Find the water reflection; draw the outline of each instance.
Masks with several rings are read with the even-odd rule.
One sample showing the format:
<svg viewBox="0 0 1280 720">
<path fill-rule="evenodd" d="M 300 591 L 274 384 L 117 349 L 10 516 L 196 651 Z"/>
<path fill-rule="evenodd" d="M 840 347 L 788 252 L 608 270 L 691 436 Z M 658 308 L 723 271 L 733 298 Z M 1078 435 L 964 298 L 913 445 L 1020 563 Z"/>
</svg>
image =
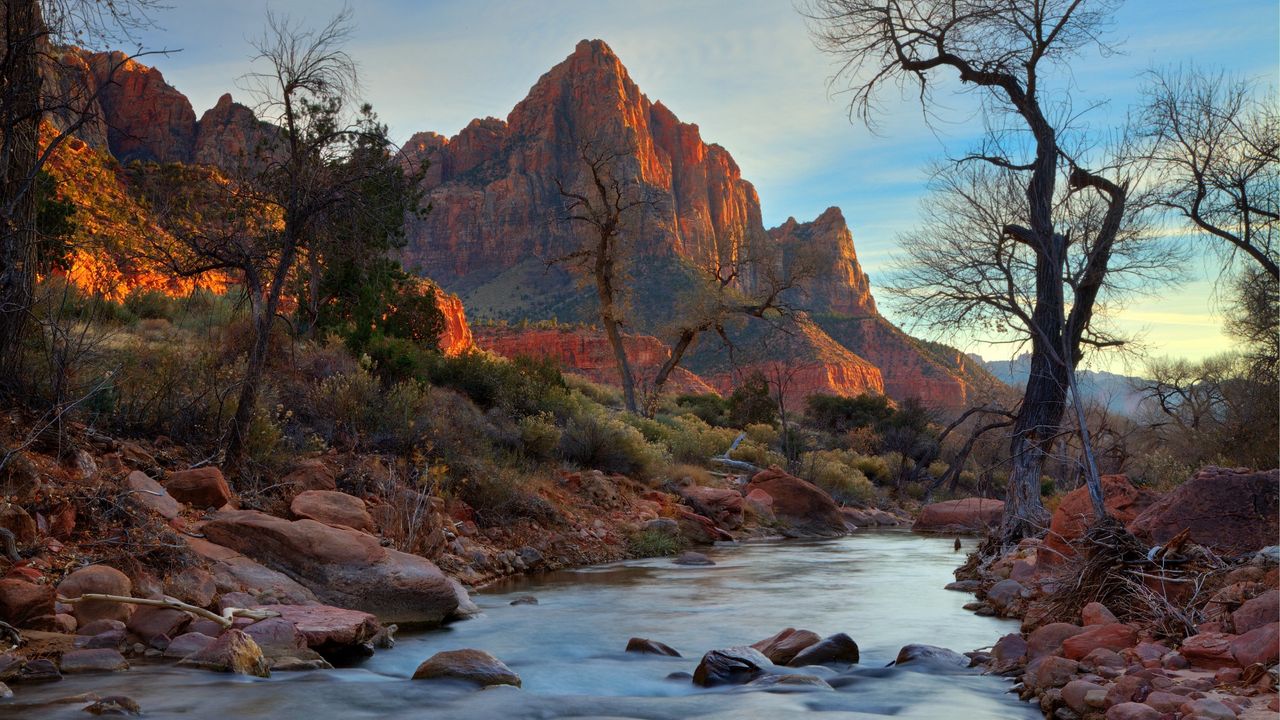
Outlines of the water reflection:
<svg viewBox="0 0 1280 720">
<path fill-rule="evenodd" d="M 718 564 L 713 567 L 682 567 L 665 560 L 638 561 L 511 581 L 475 597 L 485 615 L 440 631 L 402 637 L 395 650 L 382 652 L 357 669 L 278 675 L 268 680 L 249 680 L 163 667 L 139 668 L 122 675 L 71 678 L 54 686 L 20 689 L 23 703 L 86 691 L 129 695 L 139 701 L 149 717 L 216 718 L 501 718 L 508 720 L 572 717 L 679 718 L 871 718 L 1038 718 L 1040 713 L 1005 693 L 1007 682 L 969 673 L 938 674 L 884 667 L 905 643 L 922 642 L 966 650 L 988 645 L 1015 627 L 1008 622 L 973 616 L 960 608 L 969 596 L 940 589 L 959 560 L 950 539 L 920 537 L 903 532 L 870 532 L 839 540 L 816 543 L 785 542 L 714 549 L 707 553 Z M 708 649 L 753 642 L 791 625 L 822 633 L 848 632 L 861 646 L 862 663 L 847 673 L 805 669 L 828 679 L 838 690 L 777 693 L 728 688 L 705 690 L 664 678 L 674 671 L 692 671 L 700 655 Z M 501 688 L 479 691 L 450 684 L 407 680 L 420 662 L 439 650 L 476 647 L 496 654 L 523 677 L 524 689 Z M 621 652 L 631 636 L 648 637 L 675 646 L 685 658 L 642 656 Z M 84 718 L 77 704 L 55 709 L 0 705 L 0 716 Z M 508 605 L 514 595 L 535 594 L 538 605 Z"/>
</svg>

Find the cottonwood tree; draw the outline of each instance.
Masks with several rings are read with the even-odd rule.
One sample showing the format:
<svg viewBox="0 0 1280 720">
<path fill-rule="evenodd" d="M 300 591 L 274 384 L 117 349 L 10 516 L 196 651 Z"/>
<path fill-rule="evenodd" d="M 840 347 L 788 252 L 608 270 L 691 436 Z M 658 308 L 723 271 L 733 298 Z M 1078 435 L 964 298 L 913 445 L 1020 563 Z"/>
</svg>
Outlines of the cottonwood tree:
<svg viewBox="0 0 1280 720">
<path fill-rule="evenodd" d="M 1010 473 L 1001 533 L 1006 543 L 1043 531 L 1048 521 L 1040 497 L 1040 475 L 1063 423 L 1069 389 L 1086 348 L 1113 345 L 1119 340 L 1098 331 L 1093 318 L 1102 296 L 1114 285 L 1113 259 L 1124 240 L 1133 183 L 1113 168 L 1092 167 L 1071 140 L 1063 88 L 1045 88 L 1070 61 L 1092 46 L 1107 51 L 1104 35 L 1117 0 L 959 0 L 943 3 L 920 0 L 813 0 L 807 5 L 817 45 L 843 63 L 835 79 L 851 92 L 851 115 L 872 123 L 883 91 L 893 86 L 915 92 L 927 117 L 936 117 L 947 109 L 934 93 L 952 78 L 979 96 L 986 132 L 977 152 L 961 163 L 942 198 L 928 208 L 930 231 L 907 239 L 905 248 L 919 267 L 898 286 L 929 324 L 1012 323 L 1031 348 L 1031 371 L 1012 431 Z M 1089 228 L 1077 227 L 1064 216 L 1067 207 L 1088 204 Z M 1090 493 L 1097 516 L 1105 514 L 1096 468 L 1090 472 Z M 976 220 L 981 235 L 967 233 Z"/>
<path fill-rule="evenodd" d="M 149 13 L 160 6 L 153 0 L 118 0 L 110 3 L 93 0 L 6 0 L 0 4 L 0 29 L 5 41 L 0 60 L 0 378 L 5 390 L 18 378 L 22 343 L 32 306 L 37 267 L 42 251 L 37 222 L 41 175 L 49 159 L 67 139 L 98 118 L 98 95 L 128 58 L 115 58 L 106 69 L 106 80 L 89 89 L 73 63 L 67 63 L 59 43 L 74 43 L 82 46 L 119 41 L 150 23 Z M 46 135 L 42 144 L 41 125 L 47 120 Z"/>
<path fill-rule="evenodd" d="M 351 217 L 367 213 L 378 217 L 403 200 L 394 195 L 406 191 L 408 183 L 398 180 L 402 171 L 391 156 L 391 144 L 369 106 L 354 103 L 357 79 L 355 62 L 342 47 L 349 36 L 351 15 L 347 9 L 317 31 L 307 29 L 284 17 L 269 14 L 265 33 L 254 44 L 260 69 L 247 77 L 249 88 L 257 97 L 256 116 L 280 129 L 267 135 L 254 161 L 245 163 L 245 173 L 225 181 L 208 170 L 168 167 L 172 182 L 161 173 L 152 173 L 148 185 L 153 205 L 169 221 L 174 240 L 155 244 L 148 251 L 182 275 L 227 272 L 241 283 L 250 308 L 252 339 L 226 444 L 224 468 L 231 476 L 239 473 L 245 458 L 245 443 L 255 410 L 283 293 L 307 255 L 333 246 L 333 233 L 351 225 Z M 193 181 L 192 172 L 205 174 L 204 182 Z"/>
<path fill-rule="evenodd" d="M 1144 88 L 1144 101 L 1136 119 L 1146 142 L 1143 160 L 1151 162 L 1159 205 L 1192 232 L 1210 240 L 1221 258 L 1223 274 L 1232 276 L 1227 290 L 1231 299 L 1226 308 L 1228 331 L 1246 342 L 1256 375 L 1274 382 L 1280 354 L 1280 236 L 1280 112 L 1274 90 L 1265 92 L 1261 84 L 1193 67 L 1153 72 Z"/>
</svg>

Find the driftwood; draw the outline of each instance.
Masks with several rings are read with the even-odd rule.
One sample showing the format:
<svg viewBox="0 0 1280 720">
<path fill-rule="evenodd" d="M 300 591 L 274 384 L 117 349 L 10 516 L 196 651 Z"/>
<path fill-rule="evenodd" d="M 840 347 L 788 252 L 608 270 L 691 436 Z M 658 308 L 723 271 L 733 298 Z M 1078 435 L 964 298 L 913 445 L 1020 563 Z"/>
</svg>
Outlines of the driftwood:
<svg viewBox="0 0 1280 720">
<path fill-rule="evenodd" d="M 187 612 L 202 618 L 216 622 L 225 629 L 231 627 L 234 617 L 241 617 L 259 620 L 280 616 L 278 612 L 267 610 L 258 610 L 238 608 L 226 608 L 221 615 L 200 607 L 189 604 L 167 596 L 163 599 L 141 598 L 104 594 L 87 593 L 75 598 L 57 597 L 58 602 L 73 604 L 84 601 L 97 601 L 139 605 L 166 607 Z"/>
<path fill-rule="evenodd" d="M 722 465 L 731 468 L 753 474 L 760 472 L 763 469 L 751 463 L 730 458 L 729 453 L 736 449 L 746 436 L 746 432 L 741 432 L 726 451 L 721 455 L 709 458 L 710 462 Z"/>
</svg>

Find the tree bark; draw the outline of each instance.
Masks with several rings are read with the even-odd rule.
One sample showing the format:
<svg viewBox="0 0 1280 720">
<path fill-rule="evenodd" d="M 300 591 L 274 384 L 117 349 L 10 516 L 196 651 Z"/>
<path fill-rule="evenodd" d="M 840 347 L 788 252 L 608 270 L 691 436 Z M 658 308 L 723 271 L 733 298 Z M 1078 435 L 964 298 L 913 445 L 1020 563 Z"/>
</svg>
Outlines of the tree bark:
<svg viewBox="0 0 1280 720">
<path fill-rule="evenodd" d="M 36 241 L 36 202 L 34 187 L 37 168 L 41 76 L 39 70 L 39 46 L 44 31 L 39 4 L 36 0 L 7 0 L 2 8 L 6 46 L 2 63 L 3 75 L 0 80 L 0 135 L 4 135 L 0 184 L 0 376 L 7 384 L 18 377 L 22 338 L 33 296 Z"/>
<path fill-rule="evenodd" d="M 613 284 L 615 263 L 612 255 L 614 250 L 609 231 L 602 228 L 599 247 L 595 259 L 595 277 L 601 310 L 601 318 L 619 370 L 627 410 L 633 413 L 638 413 L 638 405 L 636 400 L 634 379 L 627 356 L 619 325 Z"/>
</svg>

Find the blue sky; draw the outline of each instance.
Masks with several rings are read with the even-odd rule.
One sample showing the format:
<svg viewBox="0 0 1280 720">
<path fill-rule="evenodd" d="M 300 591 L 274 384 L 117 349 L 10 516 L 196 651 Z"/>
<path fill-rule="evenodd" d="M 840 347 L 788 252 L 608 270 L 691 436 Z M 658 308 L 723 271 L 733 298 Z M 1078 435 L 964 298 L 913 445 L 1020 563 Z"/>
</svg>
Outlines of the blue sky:
<svg viewBox="0 0 1280 720">
<path fill-rule="evenodd" d="M 831 59 L 814 49 L 804 20 L 788 0 L 590 0 L 468 0 L 464 1 L 352 0 L 357 25 L 350 49 L 361 66 L 364 94 L 400 141 L 423 129 L 453 135 L 474 117 L 505 116 L 542 73 L 568 55 L 580 38 L 600 38 L 611 44 L 643 91 L 668 105 L 682 120 L 699 124 L 705 140 L 726 146 L 759 191 L 766 226 L 776 225 L 790 216 L 810 220 L 831 204 L 841 207 L 852 228 L 859 256 L 875 284 L 896 251 L 897 234 L 911 227 L 926 188 L 928 161 L 966 150 L 978 127 L 969 98 L 947 100 L 952 122 L 927 126 L 913 101 L 886 96 L 878 135 L 848 119 L 845 99 L 830 92 Z M 1118 14 L 1113 37 L 1123 54 L 1103 59 L 1094 52 L 1078 60 L 1063 81 L 1078 108 L 1089 102 L 1106 103 L 1088 117 L 1100 126 L 1115 122 L 1134 101 L 1144 70 L 1192 62 L 1278 83 L 1280 5 L 1273 0 L 1130 0 Z M 149 58 L 202 114 L 249 69 L 249 38 L 258 35 L 267 7 L 319 25 L 344 6 L 341 0 L 177 2 L 156 14 L 157 28 L 138 38 L 147 49 L 181 50 L 169 56 Z M 1119 310 L 1118 325 L 1143 339 L 1149 353 L 1199 357 L 1226 349 L 1211 295 L 1212 262 L 1200 261 L 1186 285 Z M 1007 350 L 960 338 L 951 340 L 991 358 Z M 909 313 L 890 309 L 890 317 L 909 326 Z"/>
</svg>

